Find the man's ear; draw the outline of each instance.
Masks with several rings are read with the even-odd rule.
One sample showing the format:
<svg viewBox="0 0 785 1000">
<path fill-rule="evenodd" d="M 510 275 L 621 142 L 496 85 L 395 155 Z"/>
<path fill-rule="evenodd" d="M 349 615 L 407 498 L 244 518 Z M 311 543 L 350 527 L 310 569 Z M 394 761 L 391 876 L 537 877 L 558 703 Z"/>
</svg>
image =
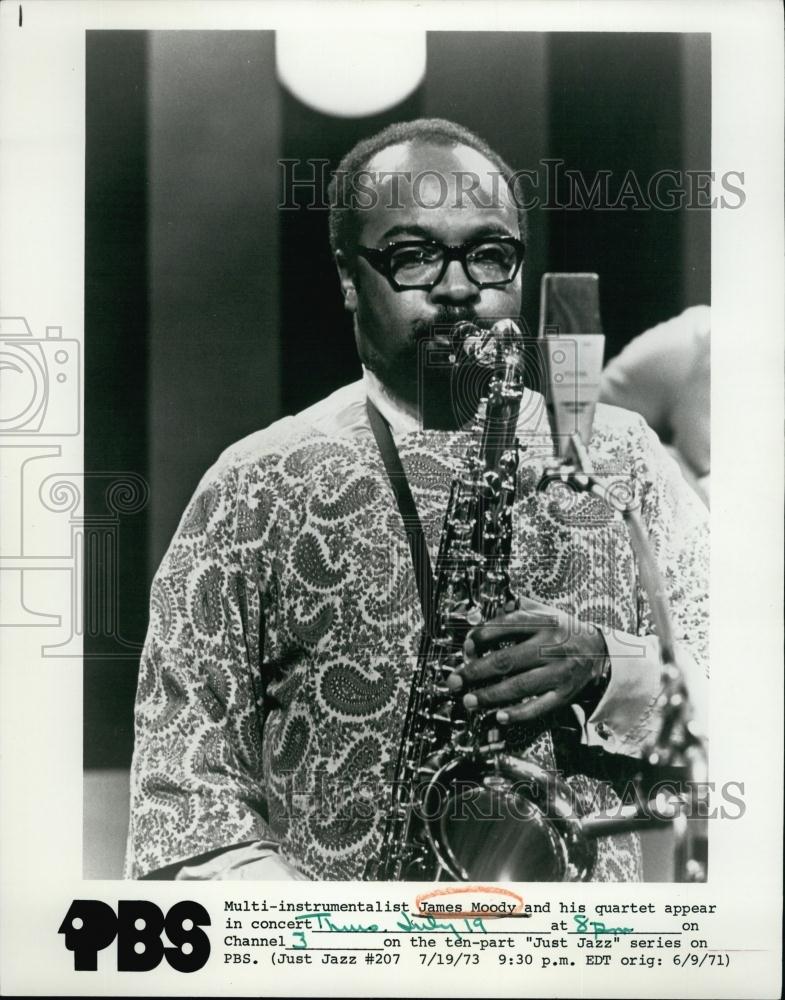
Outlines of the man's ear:
<svg viewBox="0 0 785 1000">
<path fill-rule="evenodd" d="M 344 307 L 349 313 L 354 313 L 357 305 L 357 299 L 353 269 L 349 265 L 346 256 L 342 251 L 336 251 L 335 256 L 336 265 L 338 270 L 342 292 L 344 299 Z"/>
</svg>

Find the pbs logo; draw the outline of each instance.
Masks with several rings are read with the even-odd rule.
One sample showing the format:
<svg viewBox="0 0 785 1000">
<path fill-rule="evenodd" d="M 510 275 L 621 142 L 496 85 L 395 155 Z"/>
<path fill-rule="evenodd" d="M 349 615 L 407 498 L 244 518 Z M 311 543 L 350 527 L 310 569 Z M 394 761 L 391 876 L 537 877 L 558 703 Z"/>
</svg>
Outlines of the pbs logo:
<svg viewBox="0 0 785 1000">
<path fill-rule="evenodd" d="M 117 913 L 110 905 L 98 900 L 78 899 L 73 901 L 59 929 L 59 933 L 64 935 L 66 948 L 74 953 L 74 971 L 97 971 L 98 953 L 106 949 L 116 940 L 116 967 L 118 971 L 143 972 L 154 970 L 165 959 L 172 968 L 183 973 L 195 972 L 205 966 L 210 954 L 210 942 L 202 927 L 211 925 L 210 917 L 205 908 L 195 901 L 185 900 L 173 905 L 166 914 L 154 903 L 144 900 L 118 901 Z M 164 933 L 170 945 L 165 947 L 162 939 Z"/>
</svg>

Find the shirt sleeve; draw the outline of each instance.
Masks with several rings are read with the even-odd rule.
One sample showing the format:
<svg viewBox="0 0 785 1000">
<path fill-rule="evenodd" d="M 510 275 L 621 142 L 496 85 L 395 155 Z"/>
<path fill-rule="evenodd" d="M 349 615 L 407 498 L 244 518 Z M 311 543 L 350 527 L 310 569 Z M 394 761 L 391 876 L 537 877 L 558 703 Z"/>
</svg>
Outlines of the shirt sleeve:
<svg viewBox="0 0 785 1000">
<path fill-rule="evenodd" d="M 259 839 L 275 843 L 265 819 L 265 798 L 261 780 L 261 737 L 264 714 L 260 670 L 262 631 L 260 604 L 261 581 L 267 571 L 264 559 L 251 547 L 243 544 L 243 527 L 261 515 L 251 498 L 244 498 L 241 475 L 233 467 L 206 474 L 186 511 L 152 584 L 149 625 L 141 660 L 135 711 L 135 745 L 131 771 L 131 805 L 125 869 L 126 878 L 141 878 L 217 849 Z"/>
<path fill-rule="evenodd" d="M 643 518 L 667 593 L 674 636 L 676 659 L 684 675 L 698 730 L 707 733 L 708 629 L 708 518 L 706 509 L 684 480 L 675 462 L 667 454 L 653 433 L 641 420 L 637 426 L 639 486 Z M 656 735 L 660 721 L 656 703 L 661 691 L 662 659 L 660 645 L 646 595 L 639 581 L 637 594 L 639 626 L 637 635 L 603 628 L 610 661 L 610 680 L 605 693 L 584 726 L 583 741 L 590 746 L 600 746 L 609 752 L 639 757 L 645 743 Z"/>
</svg>

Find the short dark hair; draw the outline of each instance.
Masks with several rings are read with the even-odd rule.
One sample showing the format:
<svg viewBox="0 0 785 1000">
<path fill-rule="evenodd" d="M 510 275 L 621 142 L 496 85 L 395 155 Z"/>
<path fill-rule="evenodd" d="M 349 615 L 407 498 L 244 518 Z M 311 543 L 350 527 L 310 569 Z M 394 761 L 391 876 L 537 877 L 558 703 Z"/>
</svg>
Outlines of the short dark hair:
<svg viewBox="0 0 785 1000">
<path fill-rule="evenodd" d="M 351 198 L 346 199 L 346 190 L 355 191 L 355 178 L 378 152 L 396 144 L 415 141 L 443 146 L 466 145 L 487 158 L 497 168 L 509 187 L 514 181 L 514 170 L 484 140 L 463 126 L 443 118 L 420 118 L 410 121 L 393 123 L 378 133 L 357 143 L 342 159 L 331 179 L 329 187 L 329 223 L 330 243 L 333 253 L 340 251 L 350 259 L 354 257 L 361 227 L 360 211 Z M 515 198 L 521 240 L 526 244 L 528 227 L 526 213 L 519 200 Z"/>
</svg>

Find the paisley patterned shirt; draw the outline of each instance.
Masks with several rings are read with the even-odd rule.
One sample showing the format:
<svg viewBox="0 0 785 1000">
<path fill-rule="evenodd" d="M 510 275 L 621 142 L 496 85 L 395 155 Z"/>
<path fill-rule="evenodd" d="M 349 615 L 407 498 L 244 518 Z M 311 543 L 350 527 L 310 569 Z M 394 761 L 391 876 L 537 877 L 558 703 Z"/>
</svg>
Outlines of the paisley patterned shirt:
<svg viewBox="0 0 785 1000">
<path fill-rule="evenodd" d="M 276 841 L 284 858 L 312 879 L 359 879 L 379 852 L 385 820 L 383 791 L 394 767 L 422 629 L 421 612 L 404 528 L 365 414 L 366 384 L 358 381 L 295 417 L 286 418 L 230 447 L 202 479 L 153 581 L 149 627 L 138 682 L 126 877 L 138 878 L 202 854 L 261 839 Z M 649 607 L 638 580 L 625 525 L 602 502 L 588 494 L 535 488 L 553 449 L 540 396 L 526 394 L 518 428 L 523 448 L 518 474 L 511 573 L 513 591 L 565 610 L 603 628 L 611 655 L 612 684 L 584 729 L 584 741 L 624 754 L 639 754 L 644 739 L 656 729 L 660 666 Z M 640 416 L 600 404 L 589 449 L 597 472 L 619 477 L 636 489 L 670 599 L 675 637 L 695 677 L 705 677 L 707 630 L 707 514 Z M 396 443 L 435 559 L 453 468 L 467 446 L 465 432 L 396 431 Z M 640 847 L 634 833 L 600 839 L 592 880 L 635 880 L 641 877 Z M 509 735 L 520 755 L 550 768 L 560 766 L 554 720 L 547 718 Z M 612 807 L 618 800 L 610 785 L 587 773 L 567 773 L 586 811 Z"/>
</svg>

